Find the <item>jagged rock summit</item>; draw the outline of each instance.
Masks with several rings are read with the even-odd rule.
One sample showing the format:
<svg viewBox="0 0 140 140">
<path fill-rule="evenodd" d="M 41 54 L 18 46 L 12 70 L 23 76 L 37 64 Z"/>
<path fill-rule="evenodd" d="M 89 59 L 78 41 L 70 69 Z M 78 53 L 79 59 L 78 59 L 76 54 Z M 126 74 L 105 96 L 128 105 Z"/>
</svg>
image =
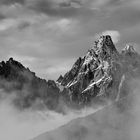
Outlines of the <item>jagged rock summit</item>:
<svg viewBox="0 0 140 140">
<path fill-rule="evenodd" d="M 121 80 L 125 72 L 125 67 L 129 64 L 124 62 L 126 62 L 125 58 L 124 53 L 120 54 L 115 47 L 111 38 L 111 36 L 107 35 L 105 36 L 100 36 L 98 40 L 94 43 L 93 47 L 89 50 L 88 51 L 84 57 L 79 57 L 78 59 L 72 67 L 72 69 L 64 75 L 64 77 L 61 76 L 58 81 L 61 86 L 62 84 L 65 88 L 64 91 L 68 93 L 68 97 L 71 102 L 78 102 L 78 104 L 85 104 L 89 103 L 93 99 L 97 101 L 100 97 L 100 99 L 106 98 L 115 100 L 118 96 L 118 94 L 120 91 L 120 86 Z M 125 52 L 134 52 L 134 50 L 132 46 L 127 47 L 125 48 Z M 131 60 L 135 63 L 136 60 Z M 133 64 L 130 61 L 129 65 Z M 128 70 L 129 72 L 129 68 L 127 66 Z"/>
<path fill-rule="evenodd" d="M 96 42 L 95 40 L 95 43 L 92 49 L 93 49 L 96 55 L 97 55 L 103 60 L 107 59 L 111 57 L 113 58 L 113 57 L 117 56 L 118 53 L 116 49 L 114 44 L 113 43 L 112 38 L 111 40 L 111 36 L 108 35 L 104 36 L 105 35 L 101 36 L 100 37 Z"/>
</svg>

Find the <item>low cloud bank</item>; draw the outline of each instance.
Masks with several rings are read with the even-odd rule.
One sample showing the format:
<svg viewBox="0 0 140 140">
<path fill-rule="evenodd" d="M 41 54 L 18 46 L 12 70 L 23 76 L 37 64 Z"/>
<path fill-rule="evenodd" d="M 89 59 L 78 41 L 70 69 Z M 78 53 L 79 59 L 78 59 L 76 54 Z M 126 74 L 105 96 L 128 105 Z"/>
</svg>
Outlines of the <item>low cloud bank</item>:
<svg viewBox="0 0 140 140">
<path fill-rule="evenodd" d="M 139 129 L 140 131 L 140 94 L 139 96 L 140 88 L 140 79 L 136 79 L 129 83 L 129 85 L 131 88 L 132 92 L 126 97 L 125 97 L 118 101 L 110 105 L 105 107 L 101 110 L 87 117 L 75 120 L 66 125 L 65 126 L 58 129 L 49 133 L 46 133 L 34 139 L 35 140 L 55 140 L 59 139 L 64 140 L 70 140 L 68 139 L 75 140 L 125 140 L 139 140 L 140 136 Z"/>
<path fill-rule="evenodd" d="M 69 122 L 70 121 L 79 117 L 83 117 L 90 114 L 94 113 L 96 110 L 97 109 L 89 108 L 85 108 L 81 110 L 78 111 L 70 110 L 67 109 L 67 113 L 65 115 L 60 113 L 54 112 L 56 111 L 51 111 L 46 109 L 40 111 L 36 109 L 37 110 L 35 110 L 31 108 L 23 110 L 21 110 L 17 109 L 13 103 L 14 98 L 15 98 L 14 94 L 8 95 L 3 92 L 5 91 L 0 91 L 1 98 L 0 103 L 0 139 L 3 140 L 28 140 L 39 135 L 39 134 L 52 130 Z"/>
</svg>

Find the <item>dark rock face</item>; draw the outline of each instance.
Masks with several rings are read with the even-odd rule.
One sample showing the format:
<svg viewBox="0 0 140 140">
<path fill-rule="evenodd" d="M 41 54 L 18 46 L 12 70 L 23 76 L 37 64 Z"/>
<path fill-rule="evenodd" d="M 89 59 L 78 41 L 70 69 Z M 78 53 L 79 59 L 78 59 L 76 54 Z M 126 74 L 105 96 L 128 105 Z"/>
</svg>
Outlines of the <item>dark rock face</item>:
<svg viewBox="0 0 140 140">
<path fill-rule="evenodd" d="M 124 95 L 120 93 L 120 89 L 122 85 L 120 85 L 121 81 L 125 82 L 125 76 L 128 77 L 133 70 L 137 68 L 139 71 L 140 69 L 140 59 L 139 55 L 135 52 L 132 46 L 127 47 L 123 50 L 121 54 L 118 52 L 113 43 L 111 37 L 107 35 L 108 36 L 102 36 L 98 39 L 100 40 L 95 41 L 94 45 L 87 53 L 84 57 L 80 57 L 72 67 L 72 69 L 64 75 L 64 77 L 59 80 L 59 84 L 64 86 L 66 91 L 68 91 L 64 94 L 69 94 L 68 98 L 70 102 L 76 102 L 79 104 L 84 104 L 84 105 L 89 103 L 93 100 L 96 101 L 101 99 L 105 99 L 116 100 Z M 120 94 L 122 95 L 117 95 Z"/>
<path fill-rule="evenodd" d="M 46 105 L 49 109 L 53 109 L 56 108 L 58 102 L 59 94 L 59 89 L 54 81 L 50 80 L 47 81 L 43 79 L 38 78 L 35 74 L 36 73 L 32 72 L 27 68 L 26 68 L 20 63 L 10 58 L 9 60 L 5 62 L 3 60 L 0 64 L 0 87 L 5 90 L 7 94 L 11 94 L 14 92 L 16 95 L 14 102 L 18 107 L 22 109 L 25 108 L 29 107 L 36 103 L 38 100 L 39 102 L 39 104 Z"/>
<path fill-rule="evenodd" d="M 59 83 L 63 80 L 63 76 L 61 75 L 60 75 L 57 81 Z"/>
</svg>

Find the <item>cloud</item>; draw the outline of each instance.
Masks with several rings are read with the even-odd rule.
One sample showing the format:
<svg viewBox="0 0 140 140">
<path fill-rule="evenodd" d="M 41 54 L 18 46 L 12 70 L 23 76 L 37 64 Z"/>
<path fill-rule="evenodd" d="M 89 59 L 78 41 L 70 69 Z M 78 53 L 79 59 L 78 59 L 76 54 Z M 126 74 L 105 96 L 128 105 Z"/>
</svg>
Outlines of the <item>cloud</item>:
<svg viewBox="0 0 140 140">
<path fill-rule="evenodd" d="M 125 42 L 135 42 L 139 45 L 139 41 L 138 37 L 140 33 L 139 29 L 140 21 L 140 12 L 139 8 L 138 0 L 133 1 L 127 0 L 27 0 L 20 2 L 14 1 L 12 0 L 12 3 L 7 4 L 1 3 L 0 8 L 0 15 L 2 15 L 2 18 L 0 18 L 0 43 L 1 41 L 0 50 L 1 48 L 0 57 L 1 60 L 5 59 L 11 55 L 16 54 L 20 59 L 24 59 L 23 56 L 26 58 L 35 58 L 35 62 L 33 61 L 26 61 L 22 63 L 29 66 L 33 71 L 37 71 L 41 76 L 47 75 L 47 69 L 55 68 L 57 67 L 57 63 L 61 64 L 62 60 L 71 61 L 84 54 L 89 48 L 93 41 L 93 37 L 97 34 L 104 32 L 111 34 L 113 37 L 116 44 L 119 39 L 120 47 L 122 47 Z M 64 70 L 62 67 L 57 74 L 57 72 L 53 75 L 49 73 L 49 77 L 57 77 L 60 73 L 63 74 Z M 69 66 L 67 65 L 65 69 L 69 70 Z M 36 66 L 38 62 L 39 67 Z M 118 35 L 121 34 L 121 37 Z"/>
<path fill-rule="evenodd" d="M 28 140 L 47 131 L 50 131 L 55 129 L 63 125 L 64 125 L 70 121 L 79 117 L 83 117 L 90 114 L 95 112 L 96 110 L 93 108 L 92 107 L 87 109 L 88 108 L 81 109 L 77 111 L 75 110 L 70 110 L 72 109 L 66 107 L 66 114 L 57 113 L 57 112 L 45 109 L 44 110 L 32 109 L 33 108 L 22 110 L 18 110 L 12 103 L 16 96 L 16 92 L 11 93 L 10 95 L 5 92 L 2 90 L 0 90 L 0 97 L 4 97 L 2 98 L 0 98 L 0 125 L 0 139 L 3 140 Z M 62 104 L 64 108 L 64 104 L 62 102 Z"/>
<path fill-rule="evenodd" d="M 18 22 L 16 20 L 12 19 L 4 19 L 0 21 L 0 31 L 4 31 L 17 26 Z"/>
<path fill-rule="evenodd" d="M 42 10 L 53 9 L 65 8 L 74 7 L 74 5 L 80 6 L 82 3 L 82 1 L 78 0 L 25 0 L 25 5 L 30 6 L 35 8 L 39 8 L 39 9 L 41 8 Z"/>
<path fill-rule="evenodd" d="M 64 75 L 67 71 L 68 73 L 69 68 L 70 70 L 72 66 L 75 61 L 75 59 L 68 59 L 62 60 L 63 59 L 56 61 L 52 61 L 54 62 L 47 67 L 47 65 L 45 69 L 44 67 L 44 76 L 46 74 L 48 78 L 54 77 L 52 78 L 56 80 L 57 80 L 60 75 Z"/>
<path fill-rule="evenodd" d="M 88 13 L 92 13 L 92 11 L 91 10 L 87 8 L 83 8 L 83 2 L 79 0 L 57 0 L 59 1 L 55 0 L 26 0 L 24 5 L 30 9 L 34 10 L 34 11 L 46 14 L 51 16 L 58 17 L 75 17 L 81 15 L 81 13 L 87 14 Z"/>
<path fill-rule="evenodd" d="M 0 0 L 0 4 L 8 5 L 11 4 L 19 3 L 23 4 L 24 2 L 24 0 Z"/>
<path fill-rule="evenodd" d="M 32 8 L 34 10 L 45 13 L 47 14 L 56 16 L 58 15 L 62 16 L 60 15 L 64 15 L 67 13 L 63 13 L 64 11 L 67 12 L 67 11 L 68 10 L 64 9 L 63 10 L 64 4 L 66 8 L 68 6 L 69 7 L 67 3 L 68 1 L 65 2 L 64 0 L 63 4 L 61 0 L 55 1 L 57 0 L 51 0 L 53 1 L 49 0 L 26 0 L 26 5 L 28 8 Z"/>
</svg>

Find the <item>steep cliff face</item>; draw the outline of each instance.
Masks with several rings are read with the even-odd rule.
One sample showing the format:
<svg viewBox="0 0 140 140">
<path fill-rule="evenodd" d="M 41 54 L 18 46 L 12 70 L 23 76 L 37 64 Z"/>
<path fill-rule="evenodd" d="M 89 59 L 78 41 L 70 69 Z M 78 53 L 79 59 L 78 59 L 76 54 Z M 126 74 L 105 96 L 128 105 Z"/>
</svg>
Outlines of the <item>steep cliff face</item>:
<svg viewBox="0 0 140 140">
<path fill-rule="evenodd" d="M 122 78 L 125 79 L 125 74 L 129 73 L 136 68 L 140 69 L 139 68 L 139 64 L 135 61 L 140 61 L 139 56 L 135 51 L 132 46 L 128 46 L 120 53 L 118 52 L 113 43 L 111 37 L 107 35 L 108 36 L 102 36 L 94 43 L 93 47 L 89 50 L 88 51 L 84 57 L 80 57 L 75 63 L 72 67 L 73 68 L 62 77 L 58 79 L 59 84 L 65 87 L 64 92 L 64 93 L 69 95 L 67 97 L 70 102 L 76 102 L 79 104 L 87 104 L 93 100 L 96 101 L 99 99 L 109 99 L 114 100 L 118 98 L 118 95 L 120 91 L 120 84 L 122 80 Z M 119 95 L 119 97 L 123 96 L 124 95 Z"/>
</svg>

